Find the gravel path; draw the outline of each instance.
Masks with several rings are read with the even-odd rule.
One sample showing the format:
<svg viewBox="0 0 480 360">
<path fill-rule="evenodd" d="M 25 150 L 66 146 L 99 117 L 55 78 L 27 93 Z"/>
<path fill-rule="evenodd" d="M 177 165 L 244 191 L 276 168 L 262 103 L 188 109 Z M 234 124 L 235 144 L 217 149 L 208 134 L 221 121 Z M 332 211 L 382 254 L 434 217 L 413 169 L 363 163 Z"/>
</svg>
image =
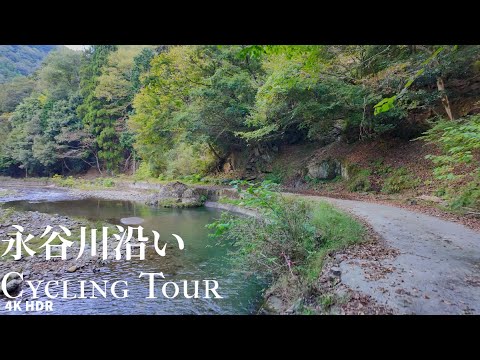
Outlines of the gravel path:
<svg viewBox="0 0 480 360">
<path fill-rule="evenodd" d="M 305 198 L 324 200 L 365 220 L 385 241 L 386 245 L 398 250 L 400 255 L 392 258 L 374 259 L 347 259 L 340 263 L 342 282 L 352 288 L 370 295 L 378 302 L 386 305 L 403 314 L 480 314 L 480 234 L 459 224 L 447 221 L 434 217 L 391 206 L 358 201 L 327 198 L 315 196 L 305 196 Z M 385 269 L 381 277 L 368 276 L 368 269 Z"/>
</svg>

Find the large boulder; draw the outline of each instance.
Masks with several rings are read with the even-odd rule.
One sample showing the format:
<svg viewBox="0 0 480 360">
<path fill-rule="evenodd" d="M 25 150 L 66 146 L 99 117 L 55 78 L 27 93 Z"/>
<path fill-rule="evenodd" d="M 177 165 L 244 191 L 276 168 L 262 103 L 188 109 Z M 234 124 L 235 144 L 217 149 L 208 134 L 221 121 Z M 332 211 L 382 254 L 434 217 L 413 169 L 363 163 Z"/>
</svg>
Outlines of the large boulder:
<svg viewBox="0 0 480 360">
<path fill-rule="evenodd" d="M 165 207 L 197 207 L 202 205 L 204 200 L 207 198 L 206 193 L 203 189 L 195 188 L 190 188 L 179 181 L 167 184 L 162 187 L 159 192 L 151 196 L 147 203 L 149 205 Z"/>
<path fill-rule="evenodd" d="M 330 158 L 319 161 L 314 161 L 307 165 L 308 174 L 307 174 L 310 178 L 314 179 L 327 180 L 331 180 L 338 176 L 342 175 L 342 167 L 341 162 L 335 159 Z"/>
<path fill-rule="evenodd" d="M 181 198 L 183 194 L 188 188 L 188 186 L 180 182 L 176 181 L 177 182 L 172 182 L 165 185 L 161 188 L 158 194 L 159 196 L 167 198 Z"/>
<path fill-rule="evenodd" d="M 182 193 L 181 203 L 184 205 L 195 207 L 196 206 L 201 206 L 203 198 L 200 190 L 195 188 L 189 188 Z"/>
<path fill-rule="evenodd" d="M 142 224 L 145 220 L 143 218 L 137 217 L 129 217 L 125 218 L 121 218 L 120 221 L 122 224 L 127 225 L 133 226 Z"/>
</svg>

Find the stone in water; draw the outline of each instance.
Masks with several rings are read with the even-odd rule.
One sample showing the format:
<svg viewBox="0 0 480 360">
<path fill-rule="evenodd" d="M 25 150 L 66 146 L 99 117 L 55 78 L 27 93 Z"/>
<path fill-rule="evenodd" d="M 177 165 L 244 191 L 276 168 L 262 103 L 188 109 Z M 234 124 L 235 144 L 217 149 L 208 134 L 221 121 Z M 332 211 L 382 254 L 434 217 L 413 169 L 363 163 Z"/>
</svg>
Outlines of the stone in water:
<svg viewBox="0 0 480 360">
<path fill-rule="evenodd" d="M 143 223 L 144 221 L 144 219 L 137 217 L 130 217 L 126 218 L 123 218 L 119 221 L 123 224 L 128 225 L 139 225 Z"/>
</svg>

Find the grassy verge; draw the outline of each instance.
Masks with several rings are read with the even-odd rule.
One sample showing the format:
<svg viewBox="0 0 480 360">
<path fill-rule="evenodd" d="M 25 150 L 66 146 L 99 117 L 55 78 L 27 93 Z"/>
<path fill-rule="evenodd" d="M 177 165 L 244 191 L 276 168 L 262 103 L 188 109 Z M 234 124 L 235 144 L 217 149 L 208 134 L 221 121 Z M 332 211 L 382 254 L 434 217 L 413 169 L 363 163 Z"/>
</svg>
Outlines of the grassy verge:
<svg viewBox="0 0 480 360">
<path fill-rule="evenodd" d="M 350 245 L 362 241 L 366 235 L 366 229 L 362 224 L 345 213 L 338 210 L 331 205 L 323 201 L 315 201 L 313 207 L 312 218 L 312 222 L 318 231 L 322 231 L 324 238 L 322 245 L 311 258 L 307 265 L 306 281 L 310 284 L 316 280 L 320 274 L 325 257 L 330 253 L 337 250 L 343 249 Z"/>
</svg>

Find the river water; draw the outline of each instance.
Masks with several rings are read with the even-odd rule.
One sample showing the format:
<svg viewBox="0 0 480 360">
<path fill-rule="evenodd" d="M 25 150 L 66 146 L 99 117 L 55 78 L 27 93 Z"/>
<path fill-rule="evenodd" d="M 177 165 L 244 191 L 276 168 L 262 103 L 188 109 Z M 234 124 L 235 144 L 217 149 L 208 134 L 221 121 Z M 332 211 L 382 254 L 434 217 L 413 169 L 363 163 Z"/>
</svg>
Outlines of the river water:
<svg viewBox="0 0 480 360">
<path fill-rule="evenodd" d="M 169 243 L 165 257 L 159 256 L 152 247 L 147 247 L 146 259 L 114 262 L 102 268 L 100 272 L 93 273 L 89 270 L 82 270 L 72 273 L 59 274 L 55 280 L 71 280 L 69 291 L 74 294 L 79 293 L 79 280 L 93 280 L 102 285 L 105 279 L 111 283 L 118 280 L 128 281 L 129 298 L 117 299 L 110 294 L 105 298 L 101 297 L 94 299 L 53 299 L 53 314 L 249 314 L 256 313 L 262 301 L 262 282 L 252 276 L 234 269 L 228 246 L 219 246 L 216 241 L 208 237 L 208 230 L 204 226 L 222 214 L 219 210 L 205 208 L 187 209 L 158 209 L 132 202 L 91 199 L 74 200 L 76 199 L 63 200 L 59 194 L 54 194 L 52 199 L 30 194 L 29 200 L 8 201 L 8 207 L 21 211 L 36 211 L 73 217 L 80 217 L 95 221 L 105 221 L 120 226 L 120 219 L 126 217 L 140 217 L 146 220 L 142 224 L 146 235 L 152 238 L 150 230 L 157 230 L 161 235 L 161 239 Z M 207 298 L 188 299 L 183 296 L 182 286 L 180 286 L 180 295 L 173 299 L 164 298 L 160 286 L 169 280 L 181 284 L 181 280 L 188 280 L 192 290 L 194 280 L 200 280 L 200 296 L 205 294 L 203 281 L 207 279 L 217 280 L 219 284 L 218 292 L 222 299 Z M 140 272 L 151 273 L 163 272 L 165 280 L 159 279 L 156 289 L 157 299 L 148 299 L 149 283 L 147 277 L 139 278 Z M 178 234 L 184 240 L 185 248 L 180 251 L 172 234 Z M 22 301 L 30 300 L 31 293 L 25 285 Z M 40 300 L 49 300 L 42 291 Z M 117 292 L 121 294 L 122 287 L 120 284 Z M 167 292 L 171 295 L 173 289 Z"/>
</svg>

